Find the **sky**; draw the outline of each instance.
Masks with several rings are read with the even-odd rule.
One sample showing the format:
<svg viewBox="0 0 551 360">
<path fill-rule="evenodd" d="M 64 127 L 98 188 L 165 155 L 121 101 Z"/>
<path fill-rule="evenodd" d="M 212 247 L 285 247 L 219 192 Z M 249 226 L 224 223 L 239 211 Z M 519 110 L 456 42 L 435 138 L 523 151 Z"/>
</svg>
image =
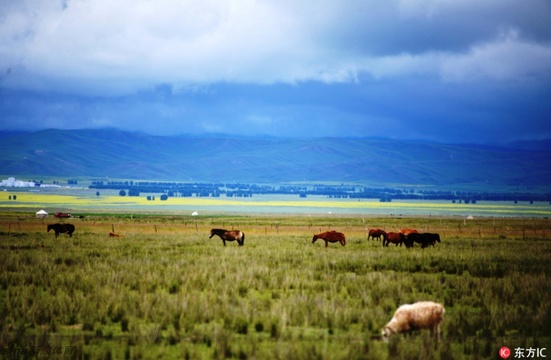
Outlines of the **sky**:
<svg viewBox="0 0 551 360">
<path fill-rule="evenodd" d="M 0 0 L 0 130 L 115 128 L 159 135 L 193 134 L 224 134 L 239 136 L 330 137 L 344 136 L 426 140 L 453 143 L 500 143 L 518 140 L 551 139 L 551 4 L 550 0 L 145 0 Z"/>
</svg>

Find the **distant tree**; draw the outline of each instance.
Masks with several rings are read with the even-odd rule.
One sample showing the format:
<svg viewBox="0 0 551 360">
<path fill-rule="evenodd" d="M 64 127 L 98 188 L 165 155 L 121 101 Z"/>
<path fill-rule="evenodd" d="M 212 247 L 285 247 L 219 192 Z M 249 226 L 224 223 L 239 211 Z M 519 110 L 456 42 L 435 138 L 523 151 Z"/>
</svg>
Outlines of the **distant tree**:
<svg viewBox="0 0 551 360">
<path fill-rule="evenodd" d="M 98 190 L 96 193 L 97 198 L 98 197 L 100 196 L 100 192 Z"/>
<path fill-rule="evenodd" d="M 119 193 L 120 196 L 126 196 L 126 191 L 124 190 L 120 190 Z"/>
<path fill-rule="evenodd" d="M 160 200 L 162 201 L 166 201 L 168 199 L 168 195 L 167 194 L 163 194 L 160 196 Z"/>
</svg>

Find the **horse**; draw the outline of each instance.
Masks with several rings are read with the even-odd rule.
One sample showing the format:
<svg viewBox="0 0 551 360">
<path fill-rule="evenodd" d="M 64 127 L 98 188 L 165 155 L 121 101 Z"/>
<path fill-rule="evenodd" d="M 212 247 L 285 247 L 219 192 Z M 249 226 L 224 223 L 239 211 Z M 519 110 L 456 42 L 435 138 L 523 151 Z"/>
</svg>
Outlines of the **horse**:
<svg viewBox="0 0 551 360">
<path fill-rule="evenodd" d="M 312 243 L 315 243 L 317 239 L 321 239 L 325 241 L 325 247 L 328 247 L 328 242 L 334 243 L 339 242 L 344 247 L 346 243 L 346 239 L 344 234 L 333 230 L 332 231 L 322 232 L 324 233 L 315 234 L 313 237 Z"/>
<path fill-rule="evenodd" d="M 385 235 L 386 237 L 386 232 L 380 229 L 370 229 L 368 233 L 368 239 L 369 241 L 370 237 L 373 239 L 377 239 L 377 241 L 379 241 L 382 235 L 384 242 Z"/>
<path fill-rule="evenodd" d="M 400 233 L 405 234 L 403 235 L 407 236 L 412 233 L 417 233 L 419 232 L 415 229 L 409 228 L 402 228 L 400 231 Z"/>
<path fill-rule="evenodd" d="M 414 241 L 412 240 L 410 240 L 409 235 L 412 234 L 418 234 L 418 232 L 416 229 L 408 228 L 402 228 L 399 232 L 405 235 L 404 243 L 407 248 L 409 248 L 413 247 L 414 243 Z"/>
<path fill-rule="evenodd" d="M 47 232 L 51 231 L 49 230 L 54 230 L 56 239 L 58 237 L 59 233 L 65 233 L 69 235 L 69 237 L 72 237 L 72 234 L 75 230 L 75 226 L 71 224 L 63 224 L 57 223 L 55 224 L 49 224 L 47 227 Z"/>
<path fill-rule="evenodd" d="M 238 230 L 226 231 L 228 230 L 222 229 L 211 229 L 209 239 L 216 235 L 218 235 L 222 240 L 225 247 L 226 245 L 226 241 L 237 241 L 240 247 L 244 245 L 245 235 L 242 231 Z"/>
<path fill-rule="evenodd" d="M 397 247 L 398 245 L 402 246 L 402 244 L 405 240 L 406 238 L 404 234 L 400 233 L 393 232 L 389 232 L 383 240 L 383 246 L 388 246 L 389 244 L 390 243 L 394 243 Z"/>
<path fill-rule="evenodd" d="M 439 234 L 435 233 L 413 233 L 408 235 L 408 243 L 409 241 L 413 247 L 413 242 L 416 242 L 420 244 L 423 249 L 429 246 L 430 245 L 434 246 L 436 242 L 441 242 Z"/>
</svg>

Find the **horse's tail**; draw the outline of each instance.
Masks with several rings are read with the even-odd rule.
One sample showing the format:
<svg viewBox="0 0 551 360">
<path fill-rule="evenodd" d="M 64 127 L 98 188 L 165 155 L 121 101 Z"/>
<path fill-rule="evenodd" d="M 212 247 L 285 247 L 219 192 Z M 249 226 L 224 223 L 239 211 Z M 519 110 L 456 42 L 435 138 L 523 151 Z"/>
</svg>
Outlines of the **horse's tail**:
<svg viewBox="0 0 551 360">
<path fill-rule="evenodd" d="M 240 243 L 241 246 L 244 245 L 245 235 L 245 233 L 243 232 L 241 233 L 242 235 Z"/>
</svg>

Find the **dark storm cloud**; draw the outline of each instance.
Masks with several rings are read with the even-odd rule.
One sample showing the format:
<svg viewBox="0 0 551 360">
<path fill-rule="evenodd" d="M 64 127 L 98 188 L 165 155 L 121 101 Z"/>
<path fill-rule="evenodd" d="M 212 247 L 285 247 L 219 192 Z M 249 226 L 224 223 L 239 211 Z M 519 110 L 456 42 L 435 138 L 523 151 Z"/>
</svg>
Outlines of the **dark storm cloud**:
<svg viewBox="0 0 551 360">
<path fill-rule="evenodd" d="M 521 1 L 507 0 L 473 1 L 410 0 L 380 1 L 349 0 L 343 1 L 170 1 L 123 0 L 115 2 L 92 1 L 24 1 L 0 3 L 0 129 L 112 127 L 165 134 L 212 132 L 293 136 L 377 136 L 417 138 L 459 142 L 486 142 L 506 139 L 551 137 L 549 96 L 551 89 L 551 7 L 547 0 Z"/>
</svg>

